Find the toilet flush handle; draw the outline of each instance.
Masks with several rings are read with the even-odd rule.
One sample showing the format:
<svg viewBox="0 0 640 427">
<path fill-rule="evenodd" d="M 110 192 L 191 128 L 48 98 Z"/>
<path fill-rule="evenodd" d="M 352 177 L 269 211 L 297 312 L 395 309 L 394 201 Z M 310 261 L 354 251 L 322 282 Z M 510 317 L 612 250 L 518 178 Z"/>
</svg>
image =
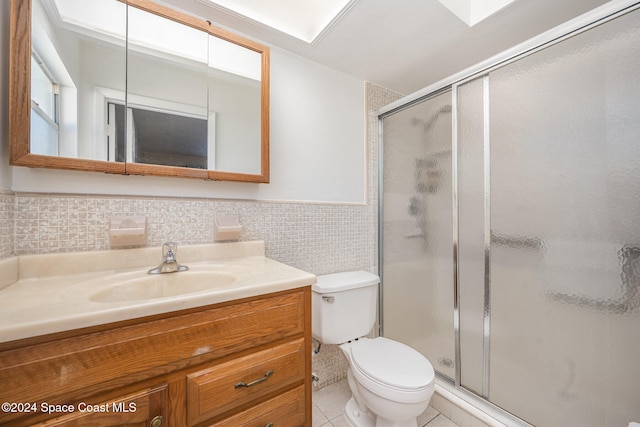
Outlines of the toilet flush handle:
<svg viewBox="0 0 640 427">
<path fill-rule="evenodd" d="M 335 299 L 335 297 L 333 296 L 322 296 L 322 300 L 327 302 L 330 303 L 334 303 Z"/>
</svg>

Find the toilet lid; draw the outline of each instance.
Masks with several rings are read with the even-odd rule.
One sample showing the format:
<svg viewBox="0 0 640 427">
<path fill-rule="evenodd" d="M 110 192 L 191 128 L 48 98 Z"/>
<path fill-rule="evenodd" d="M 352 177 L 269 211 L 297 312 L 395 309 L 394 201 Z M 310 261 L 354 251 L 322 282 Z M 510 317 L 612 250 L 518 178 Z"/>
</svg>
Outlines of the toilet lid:
<svg viewBox="0 0 640 427">
<path fill-rule="evenodd" d="M 362 340 L 356 345 L 352 346 L 351 351 L 354 365 L 364 374 L 377 381 L 400 389 L 413 390 L 424 388 L 430 385 L 434 379 L 434 371 L 432 365 L 422 354 L 410 347 L 403 344 L 383 337 L 372 339 Z"/>
</svg>

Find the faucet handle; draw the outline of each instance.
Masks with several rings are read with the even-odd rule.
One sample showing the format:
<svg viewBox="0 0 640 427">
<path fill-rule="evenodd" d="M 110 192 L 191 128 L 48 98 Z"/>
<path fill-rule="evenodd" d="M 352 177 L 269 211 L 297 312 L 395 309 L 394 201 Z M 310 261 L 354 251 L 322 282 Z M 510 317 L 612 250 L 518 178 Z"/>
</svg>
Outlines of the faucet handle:
<svg viewBox="0 0 640 427">
<path fill-rule="evenodd" d="M 173 242 L 164 242 L 162 248 L 162 255 L 164 259 L 175 259 L 177 251 L 177 243 Z"/>
<path fill-rule="evenodd" d="M 177 243 L 173 242 L 165 242 L 162 246 L 162 250 L 163 260 L 161 264 L 156 268 L 149 270 L 148 273 L 151 274 L 170 273 L 184 271 L 189 270 L 189 266 L 181 265 L 176 260 L 177 247 Z"/>
</svg>

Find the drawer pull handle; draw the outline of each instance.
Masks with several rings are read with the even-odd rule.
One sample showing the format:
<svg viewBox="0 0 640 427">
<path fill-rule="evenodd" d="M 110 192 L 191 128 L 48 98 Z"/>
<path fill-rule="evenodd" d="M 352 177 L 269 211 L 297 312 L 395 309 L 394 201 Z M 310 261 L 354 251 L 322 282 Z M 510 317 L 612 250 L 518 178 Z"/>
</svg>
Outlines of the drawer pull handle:
<svg viewBox="0 0 640 427">
<path fill-rule="evenodd" d="M 266 372 L 264 376 L 249 383 L 241 382 L 236 383 L 235 386 L 236 389 L 244 387 L 250 387 L 256 385 L 265 381 L 274 373 L 273 370 L 270 370 Z"/>
<path fill-rule="evenodd" d="M 271 422 L 265 425 L 267 426 L 264 427 L 272 427 L 275 425 Z"/>
</svg>

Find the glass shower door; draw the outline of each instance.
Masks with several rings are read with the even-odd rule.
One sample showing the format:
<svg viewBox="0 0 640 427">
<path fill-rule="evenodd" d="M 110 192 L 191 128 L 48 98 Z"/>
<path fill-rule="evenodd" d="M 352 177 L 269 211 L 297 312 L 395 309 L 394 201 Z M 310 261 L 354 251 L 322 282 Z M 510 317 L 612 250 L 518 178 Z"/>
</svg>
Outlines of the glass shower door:
<svg viewBox="0 0 640 427">
<path fill-rule="evenodd" d="M 383 151 L 382 228 L 381 250 L 384 255 L 381 265 L 384 303 L 382 316 L 385 336 L 412 346 L 428 358 L 438 372 L 451 378 L 455 378 L 455 365 L 453 259 L 452 155 L 451 148 L 452 121 L 451 92 L 445 92 L 412 105 L 383 119 L 384 147 Z"/>
<path fill-rule="evenodd" d="M 534 425 L 549 427 L 580 426 L 625 426 L 632 421 L 640 421 L 640 370 L 637 363 L 640 352 L 640 111 L 640 12 L 636 10 L 499 68 L 457 87 L 459 214 L 459 257 L 461 385 Z"/>
<path fill-rule="evenodd" d="M 631 421 L 640 421 L 640 370 L 637 363 L 640 352 L 640 315 L 638 290 L 640 286 L 640 72 L 640 12 L 634 11 L 516 62 L 490 74 L 491 142 L 491 227 L 493 236 L 491 251 L 491 400 L 539 426 L 625 426 Z M 526 88 L 513 96 L 515 87 Z"/>
</svg>

